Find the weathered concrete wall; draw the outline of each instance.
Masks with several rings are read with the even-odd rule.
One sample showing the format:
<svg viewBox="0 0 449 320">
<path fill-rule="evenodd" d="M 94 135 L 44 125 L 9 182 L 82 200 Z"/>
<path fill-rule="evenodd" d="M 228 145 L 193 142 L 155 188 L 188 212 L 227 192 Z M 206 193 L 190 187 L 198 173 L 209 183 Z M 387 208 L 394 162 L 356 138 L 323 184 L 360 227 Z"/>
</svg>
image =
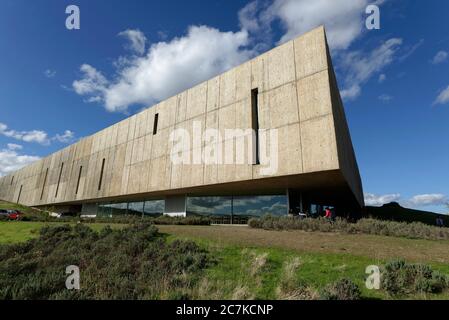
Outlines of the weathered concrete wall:
<svg viewBox="0 0 449 320">
<path fill-rule="evenodd" d="M 174 190 L 179 194 L 179 189 L 267 178 L 260 173 L 263 166 L 247 164 L 173 164 L 170 160 L 172 145 L 168 138 L 174 129 L 183 128 L 192 133 L 193 122 L 200 123 L 201 128 L 216 128 L 225 140 L 224 130 L 235 128 L 246 129 L 251 128 L 251 89 L 258 88 L 259 122 L 260 129 L 278 129 L 279 147 L 279 167 L 274 176 L 286 176 L 341 169 L 351 189 L 359 201 L 363 201 L 360 179 L 341 102 L 327 49 L 324 28 L 320 27 L 294 40 L 290 41 L 239 66 L 160 103 L 78 142 L 6 177 L 0 178 L 0 198 L 29 205 L 48 205 L 140 194 L 150 195 L 155 192 Z M 209 144 L 201 141 L 199 145 L 191 144 L 188 148 L 194 153 L 198 153 Z M 159 117 L 157 134 L 153 136 L 153 126 L 155 114 Z M 104 158 L 103 175 L 99 186 Z"/>
</svg>

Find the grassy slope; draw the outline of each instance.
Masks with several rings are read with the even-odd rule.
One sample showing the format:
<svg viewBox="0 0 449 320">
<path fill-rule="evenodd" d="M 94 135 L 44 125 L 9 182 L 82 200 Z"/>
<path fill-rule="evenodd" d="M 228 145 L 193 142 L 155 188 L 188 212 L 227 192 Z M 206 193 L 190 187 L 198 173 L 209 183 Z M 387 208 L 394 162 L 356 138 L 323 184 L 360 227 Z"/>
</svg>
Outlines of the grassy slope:
<svg viewBox="0 0 449 320">
<path fill-rule="evenodd" d="M 39 211 L 30 207 L 24 206 L 19 204 L 7 202 L 2 200 L 0 200 L 0 209 L 17 210 L 21 211 L 23 213 L 39 213 Z"/>
<path fill-rule="evenodd" d="M 28 240 L 39 236 L 39 231 L 43 226 L 50 225 L 62 225 L 67 223 L 55 223 L 33 222 L 0 222 L 0 244 L 7 244 L 24 242 Z M 107 224 L 94 223 L 88 225 L 94 230 L 98 231 L 105 227 Z M 111 228 L 118 228 L 123 227 L 123 225 L 111 224 Z"/>
<path fill-rule="evenodd" d="M 364 287 L 366 265 L 381 265 L 392 258 L 401 257 L 409 261 L 428 263 L 445 274 L 449 274 L 449 241 L 439 241 L 414 240 L 398 238 L 360 235 L 344 235 L 301 232 L 291 232 L 269 231 L 239 227 L 157 226 L 170 240 L 179 239 L 190 239 L 200 244 L 211 252 L 216 261 L 207 270 L 198 288 L 197 299 L 215 299 L 246 298 L 267 299 L 276 298 L 280 281 L 285 275 L 285 265 L 297 258 L 300 264 L 295 273 L 295 278 L 318 290 L 326 284 L 344 277 L 352 279 L 362 290 L 363 297 L 370 299 L 388 298 L 384 292 L 368 290 Z M 38 230 L 49 223 L 31 222 L 2 222 L 0 226 L 0 243 L 22 242 L 38 236 Z M 449 298 L 448 294 L 441 295 L 418 296 L 415 298 Z M 257 258 L 266 257 L 259 270 L 255 263 Z M 88 224 L 96 230 L 103 228 L 106 224 Z M 112 227 L 121 227 L 119 224 Z"/>
<path fill-rule="evenodd" d="M 390 299 L 384 291 L 369 290 L 364 286 L 366 276 L 364 272 L 366 267 L 373 264 L 380 265 L 386 261 L 348 254 L 333 254 L 327 253 L 305 252 L 275 248 L 259 247 L 221 243 L 211 240 L 171 235 L 169 239 L 193 239 L 212 253 L 217 263 L 208 268 L 197 298 L 204 299 L 276 299 L 279 285 L 285 273 L 285 265 L 296 258 L 301 262 L 295 273 L 296 282 L 304 283 L 318 291 L 329 283 L 344 278 L 348 278 L 354 281 L 360 288 L 364 299 Z M 254 268 L 253 263 L 256 256 L 262 256 L 267 254 L 267 260 L 263 267 L 257 272 L 253 272 Z M 449 293 L 438 295 L 427 295 L 408 297 L 420 299 L 449 299 Z M 449 265 L 432 264 L 435 269 L 449 274 Z"/>
</svg>

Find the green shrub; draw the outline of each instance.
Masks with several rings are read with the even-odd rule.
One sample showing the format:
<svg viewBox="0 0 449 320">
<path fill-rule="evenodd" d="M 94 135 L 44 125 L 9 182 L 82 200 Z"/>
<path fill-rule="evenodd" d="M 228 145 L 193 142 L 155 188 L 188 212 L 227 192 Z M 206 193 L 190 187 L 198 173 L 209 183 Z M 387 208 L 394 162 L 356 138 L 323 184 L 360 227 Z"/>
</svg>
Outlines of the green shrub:
<svg viewBox="0 0 449 320">
<path fill-rule="evenodd" d="M 199 277 L 199 272 L 207 266 L 209 260 L 206 252 L 190 241 L 176 241 L 169 243 L 161 236 L 153 225 L 144 223 L 117 230 L 107 227 L 97 233 L 82 223 L 73 227 L 68 225 L 53 227 L 43 227 L 39 237 L 23 244 L 0 246 L 0 299 L 156 299 L 189 298 L 192 290 Z M 70 265 L 77 265 L 80 269 L 80 291 L 73 291 L 65 289 L 65 268 Z"/>
<path fill-rule="evenodd" d="M 448 288 L 448 278 L 440 273 L 433 271 L 430 266 L 421 264 L 409 264 L 402 260 L 388 262 L 383 269 L 381 274 L 382 288 L 384 290 L 391 296 L 403 296 L 420 293 L 439 293 L 447 288 Z"/>
<path fill-rule="evenodd" d="M 268 215 L 257 219 L 250 219 L 249 226 L 253 228 L 260 228 L 268 230 L 297 230 L 327 232 L 339 232 L 351 234 L 357 233 L 388 236 L 403 237 L 418 239 L 441 240 L 449 240 L 449 228 L 442 228 L 426 225 L 422 223 L 410 223 L 378 220 L 372 219 L 361 219 L 355 223 L 351 223 L 343 219 L 338 218 L 334 221 L 330 221 L 326 219 L 322 218 L 313 219 L 309 218 L 302 219 L 294 217 L 282 216 L 280 217 Z"/>
<path fill-rule="evenodd" d="M 361 292 L 358 286 L 353 282 L 349 279 L 342 279 L 328 285 L 322 289 L 320 293 L 321 299 L 326 300 L 360 300 L 361 296 Z"/>
</svg>

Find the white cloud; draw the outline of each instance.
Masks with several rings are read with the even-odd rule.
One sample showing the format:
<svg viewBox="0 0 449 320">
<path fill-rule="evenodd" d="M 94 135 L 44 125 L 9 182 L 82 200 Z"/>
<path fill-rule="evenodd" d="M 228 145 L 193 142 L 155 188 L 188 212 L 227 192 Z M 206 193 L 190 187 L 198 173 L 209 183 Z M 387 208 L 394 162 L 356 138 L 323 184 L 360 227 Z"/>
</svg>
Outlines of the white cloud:
<svg viewBox="0 0 449 320">
<path fill-rule="evenodd" d="M 370 193 L 365 193 L 364 197 L 366 206 L 381 206 L 388 203 L 400 201 L 401 195 L 399 194 L 392 194 L 378 195 Z"/>
<path fill-rule="evenodd" d="M 445 104 L 449 102 L 449 85 L 447 88 L 441 91 L 441 92 L 436 99 L 434 103 L 434 105 L 437 104 Z"/>
<path fill-rule="evenodd" d="M 411 46 L 409 45 L 404 48 L 404 52 L 402 56 L 398 58 L 398 61 L 401 62 L 405 61 L 408 58 L 419 48 L 424 44 L 424 39 L 420 39 L 415 45 Z"/>
<path fill-rule="evenodd" d="M 12 143 L 8 143 L 7 146 L 8 149 L 11 150 L 21 150 L 23 147 L 24 146 Z"/>
<path fill-rule="evenodd" d="M 50 144 L 52 140 L 56 140 L 60 142 L 69 142 L 74 139 L 74 134 L 71 130 L 67 130 L 61 135 L 57 134 L 54 138 L 49 138 L 47 132 L 40 130 L 22 131 L 18 131 L 11 129 L 9 129 L 7 125 L 3 123 L 0 123 L 0 135 L 6 136 L 6 137 L 26 142 L 31 143 L 37 143 L 46 146 Z M 62 141 L 65 139 L 67 141 Z M 18 144 L 14 146 L 19 146 Z"/>
<path fill-rule="evenodd" d="M 388 77 L 384 74 L 380 74 L 378 80 L 379 83 L 383 83 L 387 78 Z"/>
<path fill-rule="evenodd" d="M 65 130 L 64 134 L 60 135 L 61 134 L 56 134 L 56 135 L 53 139 L 58 141 L 62 143 L 70 143 L 74 140 L 74 136 L 75 136 L 74 132 L 69 130 Z"/>
<path fill-rule="evenodd" d="M 443 194 L 423 194 L 421 195 L 416 195 L 407 201 L 407 203 L 409 203 L 413 206 L 421 207 L 424 206 L 430 206 L 445 205 L 448 201 L 448 197 Z"/>
<path fill-rule="evenodd" d="M 44 75 L 48 78 L 54 78 L 56 75 L 56 71 L 54 70 L 48 69 L 44 71 Z"/>
<path fill-rule="evenodd" d="M 396 54 L 402 43 L 402 39 L 398 38 L 391 38 L 383 43 L 378 47 L 368 53 L 357 51 L 344 52 L 339 57 L 339 66 L 345 75 L 344 82 L 344 88 L 341 93 L 342 97 L 345 99 L 354 99 L 361 94 L 361 86 L 366 82 L 374 75 L 393 62 Z"/>
<path fill-rule="evenodd" d="M 87 64 L 80 66 L 84 77 L 73 82 L 73 87 L 79 95 L 87 96 L 89 101 L 101 101 L 108 111 L 126 111 L 129 106 L 133 104 L 149 105 L 182 91 L 229 69 L 249 59 L 254 55 L 254 51 L 245 49 L 249 42 L 249 36 L 246 30 L 235 32 L 222 32 L 214 28 L 203 26 L 191 26 L 185 36 L 173 39 L 169 42 L 160 42 L 152 45 L 144 57 L 129 57 L 120 63 L 113 80 L 107 80 L 100 71 Z"/>
<path fill-rule="evenodd" d="M 312 1 L 306 0 L 275 0 L 272 5 L 268 8 L 265 14 L 270 16 L 274 19 L 279 19 L 286 30 L 286 32 L 280 41 L 282 43 L 294 38 L 320 25 L 325 25 L 329 44 L 332 49 L 347 49 L 355 39 L 357 39 L 362 33 L 364 26 L 365 9 L 369 2 L 368 0 L 335 0 L 331 1 L 325 0 L 316 0 Z"/>
<path fill-rule="evenodd" d="M 118 35 L 126 38 L 129 42 L 129 43 L 126 47 L 133 52 L 138 54 L 141 55 L 145 53 L 145 47 L 147 40 L 143 32 L 137 29 L 133 30 L 134 29 L 129 29 L 119 33 Z"/>
<path fill-rule="evenodd" d="M 381 206 L 388 203 L 395 202 L 399 202 L 402 206 L 407 207 L 418 208 L 428 206 L 442 206 L 448 203 L 449 200 L 447 196 L 443 194 L 422 194 L 416 195 L 408 199 L 402 199 L 400 194 L 392 194 L 378 195 L 370 193 L 365 193 L 364 197 L 365 199 L 365 204 L 368 206 Z"/>
<path fill-rule="evenodd" d="M 386 103 L 392 100 L 394 98 L 390 95 L 386 94 L 382 94 L 377 98 L 381 101 Z"/>
<path fill-rule="evenodd" d="M 18 131 L 10 129 L 9 130 L 7 124 L 0 123 L 0 134 L 5 136 L 8 137 L 27 142 L 35 142 L 43 145 L 47 145 L 49 144 L 49 140 L 46 132 L 40 130 L 24 131 Z"/>
<path fill-rule="evenodd" d="M 439 64 L 446 61 L 448 57 L 448 52 L 444 51 L 439 51 L 434 57 L 431 62 L 433 63 L 431 64 Z"/>
<path fill-rule="evenodd" d="M 344 89 L 341 90 L 340 93 L 342 99 L 345 100 L 352 100 L 359 96 L 361 92 L 361 88 L 360 85 L 356 84 L 353 84 L 351 87 Z"/>
<path fill-rule="evenodd" d="M 245 7 L 240 10 L 238 14 L 239 18 L 240 26 L 243 30 L 246 30 L 251 32 L 255 32 L 259 31 L 261 27 L 258 15 L 259 11 L 260 1 L 255 1 L 248 3 Z"/>
<path fill-rule="evenodd" d="M 20 169 L 23 167 L 28 165 L 40 159 L 40 157 L 27 155 L 22 155 L 18 154 L 14 146 L 12 148 L 9 144 L 7 149 L 0 149 L 0 176 L 3 176 Z"/>
</svg>

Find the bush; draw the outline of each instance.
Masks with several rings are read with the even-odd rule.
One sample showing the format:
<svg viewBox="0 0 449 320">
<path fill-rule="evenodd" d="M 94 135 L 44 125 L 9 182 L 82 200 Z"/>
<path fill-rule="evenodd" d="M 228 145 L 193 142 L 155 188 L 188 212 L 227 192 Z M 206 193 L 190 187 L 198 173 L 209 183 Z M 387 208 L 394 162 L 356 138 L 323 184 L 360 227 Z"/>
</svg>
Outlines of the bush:
<svg viewBox="0 0 449 320">
<path fill-rule="evenodd" d="M 98 233 L 80 223 L 74 227 L 69 226 L 45 227 L 41 230 L 39 238 L 31 240 L 23 244 L 0 246 L 0 299 L 156 299 L 189 298 L 193 287 L 197 281 L 200 271 L 206 267 L 209 260 L 206 252 L 190 241 L 176 241 L 168 243 L 151 224 L 144 223 L 133 225 L 127 228 L 116 230 L 106 227 Z M 80 269 L 80 282 L 81 290 L 73 291 L 65 289 L 66 277 L 65 270 L 68 265 L 77 265 Z"/>
<path fill-rule="evenodd" d="M 422 223 L 410 223 L 378 220 L 372 219 L 361 219 L 355 223 L 351 223 L 343 219 L 338 218 L 334 221 L 330 221 L 326 219 L 322 218 L 313 219 L 309 218 L 302 219 L 298 218 L 285 216 L 277 217 L 268 215 L 258 219 L 250 219 L 249 226 L 253 228 L 260 228 L 268 230 L 297 230 L 327 232 L 339 232 L 351 234 L 358 233 L 389 236 L 413 238 L 416 239 L 442 240 L 449 240 L 449 228 L 442 228 L 426 225 Z"/>
<path fill-rule="evenodd" d="M 322 290 L 320 295 L 322 300 L 360 300 L 361 296 L 361 292 L 358 286 L 353 282 L 349 279 L 341 279 L 324 287 Z"/>
<path fill-rule="evenodd" d="M 404 296 L 419 293 L 439 293 L 447 288 L 448 288 L 448 278 L 440 273 L 433 271 L 430 266 L 421 264 L 409 264 L 402 260 L 388 262 L 382 270 L 382 287 L 390 296 Z"/>
</svg>

